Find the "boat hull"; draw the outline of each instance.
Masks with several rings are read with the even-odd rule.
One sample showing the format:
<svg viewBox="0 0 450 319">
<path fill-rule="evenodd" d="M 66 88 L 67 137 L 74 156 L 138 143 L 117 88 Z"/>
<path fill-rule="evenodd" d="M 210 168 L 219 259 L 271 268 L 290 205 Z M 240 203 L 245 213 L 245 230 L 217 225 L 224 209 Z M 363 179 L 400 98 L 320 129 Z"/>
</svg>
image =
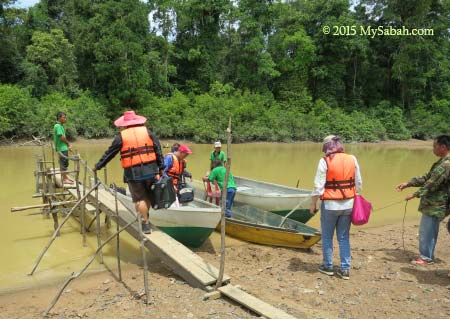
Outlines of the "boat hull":
<svg viewBox="0 0 450 319">
<path fill-rule="evenodd" d="M 233 208 L 233 216 L 230 218 L 226 218 L 225 228 L 226 234 L 232 237 L 257 244 L 295 248 L 309 248 L 321 240 L 321 235 L 319 231 L 300 222 L 292 220 L 252 206 L 241 204 L 236 204 Z"/>
<path fill-rule="evenodd" d="M 204 201 L 199 200 L 195 200 L 187 206 L 173 207 L 165 209 L 157 209 L 159 210 L 150 209 L 149 214 L 149 219 L 150 223 L 169 235 L 176 240 L 185 245 L 191 247 L 200 247 L 214 230 L 220 221 L 221 215 L 220 208 Z M 134 211 L 134 205 L 130 197 L 118 194 L 119 199 L 129 208 Z"/>
<path fill-rule="evenodd" d="M 159 229 L 186 246 L 194 248 L 197 248 L 201 246 L 211 234 L 214 230 L 214 228 L 194 227 L 173 227 L 161 226 L 163 227 L 158 227 Z"/>
<path fill-rule="evenodd" d="M 309 234 L 309 235 L 277 229 L 273 229 L 266 227 L 244 223 L 227 217 L 225 229 L 227 235 L 241 240 L 258 244 L 276 246 L 294 248 L 301 248 L 303 249 L 312 247 L 315 244 L 321 240 L 321 234 Z"/>
<path fill-rule="evenodd" d="M 311 203 L 311 191 L 293 188 L 281 185 L 251 180 L 239 177 L 234 177 L 237 188 L 235 202 L 245 204 L 269 211 L 284 217 L 296 207 L 295 211 L 290 214 L 289 218 L 306 224 L 312 217 L 309 211 Z"/>
</svg>

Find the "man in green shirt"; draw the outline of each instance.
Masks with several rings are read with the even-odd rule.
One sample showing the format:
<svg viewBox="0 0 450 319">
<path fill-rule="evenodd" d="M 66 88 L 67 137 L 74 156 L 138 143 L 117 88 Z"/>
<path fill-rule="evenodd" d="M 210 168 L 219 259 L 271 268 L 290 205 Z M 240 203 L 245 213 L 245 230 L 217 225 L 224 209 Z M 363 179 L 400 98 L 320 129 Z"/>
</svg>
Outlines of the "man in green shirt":
<svg viewBox="0 0 450 319">
<path fill-rule="evenodd" d="M 53 132 L 55 149 L 59 156 L 60 164 L 60 168 L 62 173 L 63 183 L 69 184 L 73 184 L 73 181 L 68 177 L 67 172 L 68 167 L 69 163 L 68 158 L 68 151 L 72 150 L 69 142 L 66 137 L 65 129 L 63 125 L 67 120 L 66 114 L 63 112 L 57 112 L 56 119 L 57 117 L 57 122 L 54 126 Z"/>
<path fill-rule="evenodd" d="M 408 200 L 415 198 L 420 198 L 419 210 L 422 214 L 419 229 L 419 248 L 420 256 L 411 263 L 421 265 L 433 264 L 435 246 L 437 241 L 440 222 L 450 213 L 449 209 L 450 183 L 450 135 L 440 135 L 435 138 L 433 144 L 433 153 L 441 159 L 433 164 L 429 172 L 425 175 L 412 178 L 409 182 L 405 182 L 398 185 L 396 189 L 400 191 L 408 187 L 420 187 L 416 192 L 408 195 L 405 199 Z"/>
<path fill-rule="evenodd" d="M 213 163 L 214 167 L 211 172 L 209 176 L 204 178 L 204 180 L 207 179 L 211 182 L 216 180 L 221 190 L 223 191 L 223 186 L 225 178 L 226 173 L 226 169 L 223 165 L 223 163 L 220 159 L 216 159 Z M 229 175 L 227 187 L 226 202 L 226 210 L 225 217 L 231 217 L 232 213 L 231 208 L 233 204 L 236 191 L 236 187 L 232 173 L 230 171 Z"/>
<path fill-rule="evenodd" d="M 222 142 L 218 141 L 214 143 L 214 149 L 211 153 L 210 156 L 211 165 L 210 166 L 211 171 L 214 167 L 214 161 L 217 159 L 221 160 L 223 164 L 223 166 L 226 162 L 226 156 L 225 152 L 221 150 L 221 143 Z"/>
</svg>

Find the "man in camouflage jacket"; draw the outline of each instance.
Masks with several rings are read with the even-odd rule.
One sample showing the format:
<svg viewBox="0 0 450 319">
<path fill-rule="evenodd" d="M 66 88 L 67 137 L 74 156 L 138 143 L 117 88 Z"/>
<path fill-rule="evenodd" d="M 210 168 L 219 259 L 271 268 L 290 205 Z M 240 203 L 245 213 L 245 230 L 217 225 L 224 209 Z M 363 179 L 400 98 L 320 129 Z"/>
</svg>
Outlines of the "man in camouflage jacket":
<svg viewBox="0 0 450 319">
<path fill-rule="evenodd" d="M 423 176 L 412 178 L 409 182 L 405 182 L 398 185 L 396 189 L 400 191 L 408 187 L 420 187 L 416 192 L 408 195 L 405 199 L 408 200 L 415 198 L 420 198 L 419 210 L 422 214 L 419 229 L 419 247 L 420 257 L 411 262 L 414 264 L 425 265 L 433 263 L 435 246 L 437 241 L 440 221 L 449 214 L 450 164 L 450 135 L 440 135 L 435 138 L 433 144 L 433 153 L 441 159 L 433 164 L 429 172 Z"/>
</svg>

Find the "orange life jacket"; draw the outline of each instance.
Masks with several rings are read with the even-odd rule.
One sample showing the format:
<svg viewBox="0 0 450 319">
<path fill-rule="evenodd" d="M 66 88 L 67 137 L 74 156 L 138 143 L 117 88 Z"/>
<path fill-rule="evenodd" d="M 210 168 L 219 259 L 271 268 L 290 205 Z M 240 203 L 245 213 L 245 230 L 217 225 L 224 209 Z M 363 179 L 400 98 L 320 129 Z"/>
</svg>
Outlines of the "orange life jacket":
<svg viewBox="0 0 450 319">
<path fill-rule="evenodd" d="M 121 132 L 122 143 L 122 147 L 120 151 L 122 168 L 126 168 L 156 161 L 156 154 L 154 150 L 154 145 L 153 141 L 149 136 L 147 128 L 144 126 L 139 126 L 137 127 L 133 127 L 127 128 Z"/>
<path fill-rule="evenodd" d="M 353 156 L 343 153 L 335 153 L 333 157 L 327 156 L 324 157 L 327 165 L 327 173 L 324 193 L 320 198 L 323 200 L 340 200 L 352 198 L 356 195 L 355 178 L 355 162 Z"/>
<path fill-rule="evenodd" d="M 171 168 L 167 171 L 167 175 L 173 178 L 173 183 L 175 187 L 177 185 L 184 168 L 184 161 L 180 161 L 177 156 L 172 153 L 168 153 L 167 155 L 171 155 L 172 157 L 172 161 L 173 163 Z"/>
</svg>

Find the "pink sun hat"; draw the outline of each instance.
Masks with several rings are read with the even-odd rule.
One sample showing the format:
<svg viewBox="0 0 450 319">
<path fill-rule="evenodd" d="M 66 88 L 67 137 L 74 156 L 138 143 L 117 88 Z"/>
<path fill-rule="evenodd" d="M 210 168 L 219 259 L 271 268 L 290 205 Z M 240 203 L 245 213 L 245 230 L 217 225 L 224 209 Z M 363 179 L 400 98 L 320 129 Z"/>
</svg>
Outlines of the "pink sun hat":
<svg viewBox="0 0 450 319">
<path fill-rule="evenodd" d="M 118 119 L 114 121 L 114 125 L 118 127 L 123 127 L 135 125 L 144 124 L 147 120 L 147 118 L 143 116 L 137 115 L 136 115 L 134 111 L 126 111 L 123 116 L 119 117 Z"/>
</svg>

